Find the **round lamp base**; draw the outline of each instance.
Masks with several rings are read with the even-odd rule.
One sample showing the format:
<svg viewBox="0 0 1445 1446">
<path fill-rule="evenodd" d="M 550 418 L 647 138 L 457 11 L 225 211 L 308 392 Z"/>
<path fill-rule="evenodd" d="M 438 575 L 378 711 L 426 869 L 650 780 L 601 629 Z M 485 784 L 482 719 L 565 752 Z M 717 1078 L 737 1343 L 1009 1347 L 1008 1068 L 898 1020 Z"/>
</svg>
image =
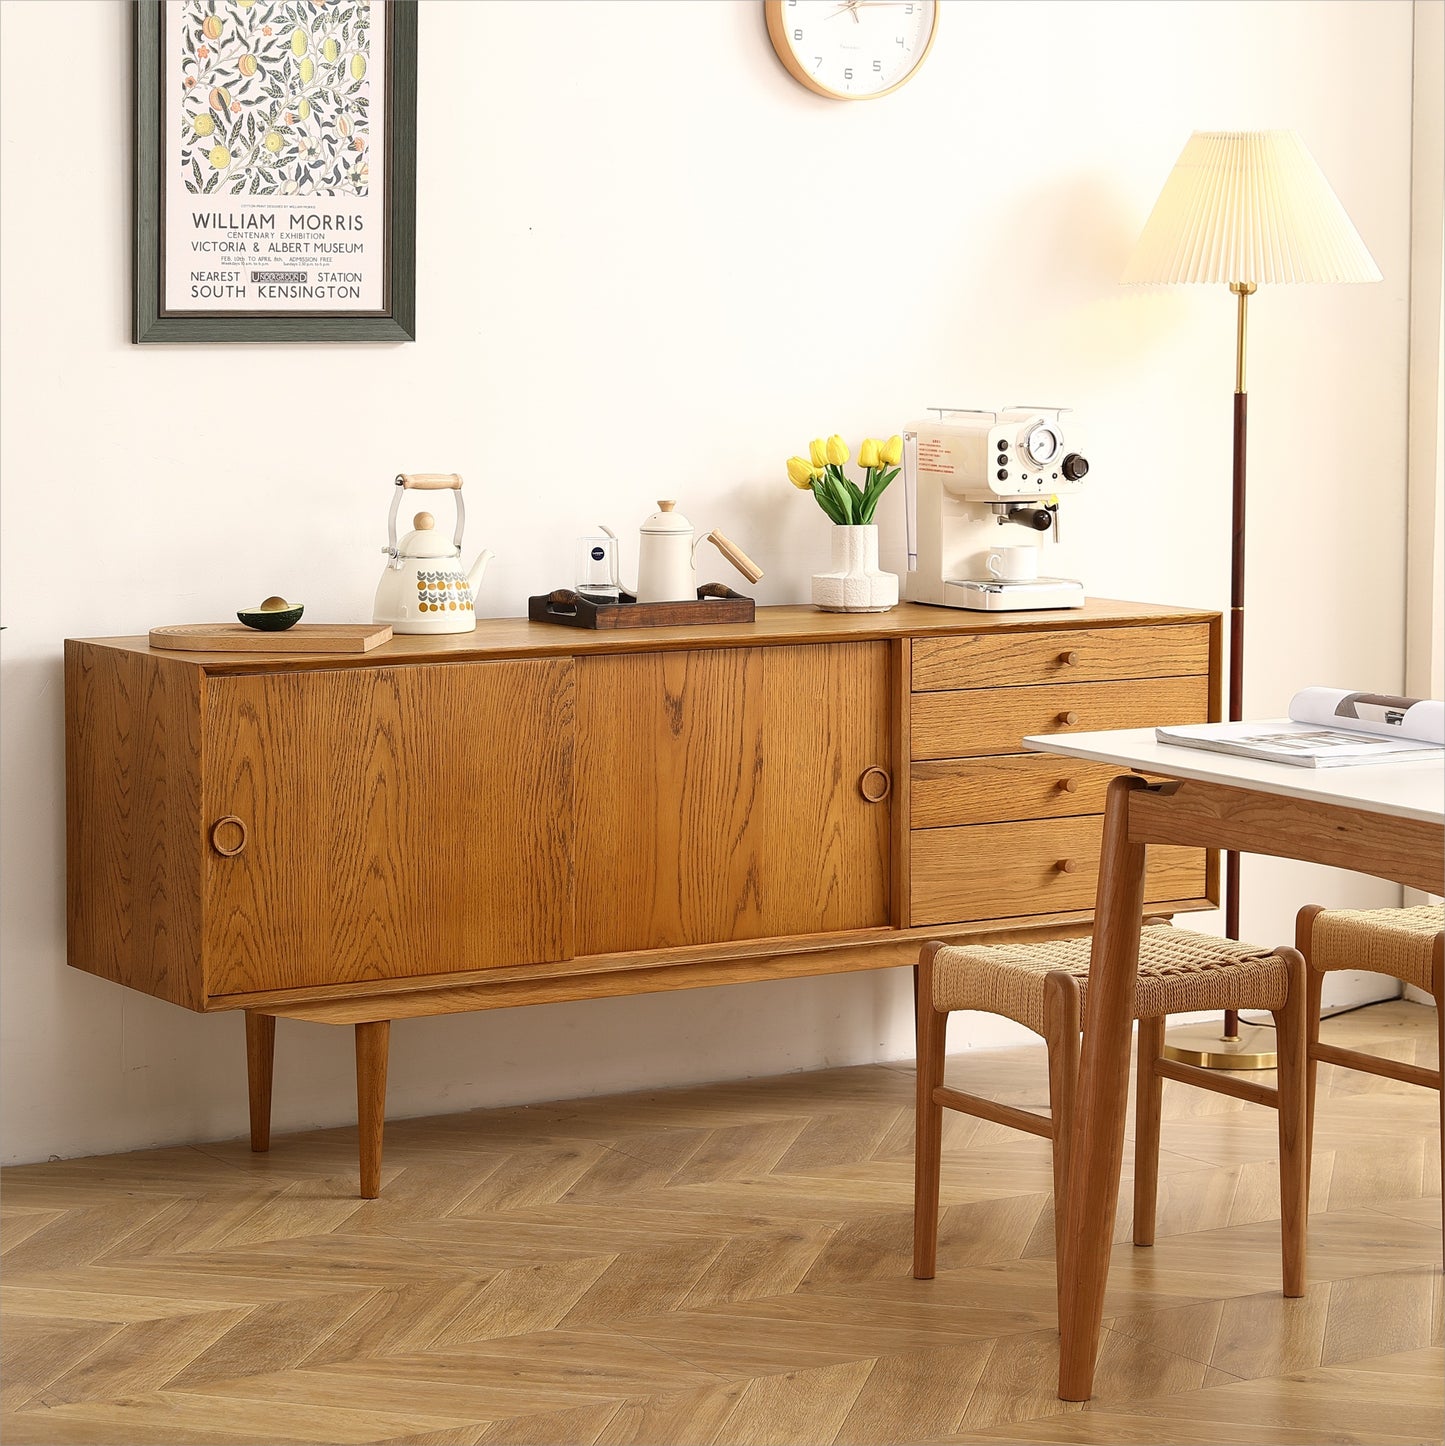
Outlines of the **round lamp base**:
<svg viewBox="0 0 1445 1446">
<path fill-rule="evenodd" d="M 1214 1021 L 1181 1026 L 1166 1033 L 1163 1055 L 1167 1059 L 1208 1069 L 1231 1070 L 1275 1069 L 1278 1062 L 1273 1029 L 1240 1021 L 1238 1038 L 1228 1039 L 1223 1036 L 1223 1018 Z"/>
</svg>

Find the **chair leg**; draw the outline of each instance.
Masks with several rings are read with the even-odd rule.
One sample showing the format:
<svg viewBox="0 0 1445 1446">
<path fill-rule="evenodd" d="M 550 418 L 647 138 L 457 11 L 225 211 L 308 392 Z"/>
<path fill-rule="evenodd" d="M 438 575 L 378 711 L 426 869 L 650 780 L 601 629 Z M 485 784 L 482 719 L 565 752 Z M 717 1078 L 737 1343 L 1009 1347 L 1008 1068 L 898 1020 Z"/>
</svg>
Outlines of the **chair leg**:
<svg viewBox="0 0 1445 1446">
<path fill-rule="evenodd" d="M 1163 1080 L 1154 1069 L 1164 1047 L 1166 1015 L 1138 1020 L 1135 1138 L 1133 1243 L 1137 1246 L 1152 1246 L 1155 1242 Z"/>
<path fill-rule="evenodd" d="M 913 1276 L 919 1279 L 931 1279 L 935 1276 L 941 1158 L 942 1106 L 934 1100 L 934 1091 L 943 1083 L 948 1013 L 937 1013 L 933 1006 L 933 960 L 942 943 L 932 942 L 924 944 L 916 972 L 915 1011 L 916 1023 L 916 1105 L 914 1249 Z"/>
<path fill-rule="evenodd" d="M 1062 1288 L 1062 1224 L 1067 1196 L 1075 1096 L 1080 1052 L 1080 993 L 1077 981 L 1069 973 L 1059 970 L 1048 973 L 1045 983 L 1045 1039 L 1047 1048 L 1052 1136 L 1053 1203 L 1057 1284 Z"/>
<path fill-rule="evenodd" d="M 1298 912 L 1296 924 L 1296 949 L 1304 959 L 1306 968 L 1305 989 L 1306 1069 L 1306 1137 L 1305 1144 L 1307 1185 L 1312 1179 L 1312 1161 L 1318 1067 L 1316 1054 L 1320 1033 L 1322 987 L 1324 974 L 1313 966 L 1311 948 L 1312 929 L 1315 916 L 1324 910 L 1322 905 L 1306 905 Z"/>
<path fill-rule="evenodd" d="M 1289 996 L 1284 1007 L 1273 1012 L 1278 1060 L 1277 1079 L 1283 1291 L 1286 1298 L 1305 1295 L 1309 1172 L 1309 1137 L 1307 1067 L 1308 1008 L 1306 978 L 1309 971 L 1300 952 L 1283 947 L 1277 951 L 1289 967 Z"/>
</svg>

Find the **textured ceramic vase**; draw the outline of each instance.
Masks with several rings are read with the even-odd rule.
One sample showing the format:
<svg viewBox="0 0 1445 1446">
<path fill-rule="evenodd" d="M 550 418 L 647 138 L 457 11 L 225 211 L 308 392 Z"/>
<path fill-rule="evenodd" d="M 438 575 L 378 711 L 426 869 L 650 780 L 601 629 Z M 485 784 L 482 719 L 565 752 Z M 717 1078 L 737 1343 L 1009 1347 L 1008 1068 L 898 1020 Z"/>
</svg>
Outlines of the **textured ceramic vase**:
<svg viewBox="0 0 1445 1446">
<path fill-rule="evenodd" d="M 878 569 L 878 527 L 874 524 L 863 525 L 835 525 L 832 530 L 832 569 L 812 577 L 812 601 L 819 610 L 842 612 L 884 612 L 897 605 L 899 596 L 899 582 L 896 575 Z"/>
</svg>

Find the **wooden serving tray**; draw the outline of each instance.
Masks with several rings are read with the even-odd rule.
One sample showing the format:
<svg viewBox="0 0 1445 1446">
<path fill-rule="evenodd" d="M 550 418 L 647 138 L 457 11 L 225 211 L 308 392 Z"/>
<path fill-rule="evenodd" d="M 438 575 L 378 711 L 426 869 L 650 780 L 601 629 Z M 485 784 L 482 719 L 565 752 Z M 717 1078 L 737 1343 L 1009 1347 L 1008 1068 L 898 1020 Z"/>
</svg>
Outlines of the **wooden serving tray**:
<svg viewBox="0 0 1445 1446">
<path fill-rule="evenodd" d="M 739 595 L 724 585 L 715 583 L 698 587 L 698 600 L 641 604 L 624 592 L 621 602 L 597 604 L 571 590 L 563 589 L 529 599 L 528 616 L 531 620 L 587 629 L 604 630 L 683 625 L 704 623 L 751 622 L 755 619 L 755 603 L 752 598 Z"/>
<path fill-rule="evenodd" d="M 163 626 L 149 630 L 149 643 L 153 648 L 207 652 L 283 652 L 364 653 L 391 639 L 391 625 L 297 623 L 287 630 L 269 632 L 251 628 L 237 622 Z"/>
</svg>

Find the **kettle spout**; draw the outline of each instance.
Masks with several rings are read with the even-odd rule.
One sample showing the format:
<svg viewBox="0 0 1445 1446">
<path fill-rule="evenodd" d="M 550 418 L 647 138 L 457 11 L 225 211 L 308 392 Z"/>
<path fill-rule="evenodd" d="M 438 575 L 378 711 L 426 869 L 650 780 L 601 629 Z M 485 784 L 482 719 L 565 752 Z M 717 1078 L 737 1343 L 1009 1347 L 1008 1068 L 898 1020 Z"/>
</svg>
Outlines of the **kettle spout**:
<svg viewBox="0 0 1445 1446">
<path fill-rule="evenodd" d="M 495 555 L 491 550 L 483 550 L 477 558 L 468 573 L 468 583 L 474 599 L 477 597 L 483 575 L 489 562 L 494 559 Z"/>
</svg>

